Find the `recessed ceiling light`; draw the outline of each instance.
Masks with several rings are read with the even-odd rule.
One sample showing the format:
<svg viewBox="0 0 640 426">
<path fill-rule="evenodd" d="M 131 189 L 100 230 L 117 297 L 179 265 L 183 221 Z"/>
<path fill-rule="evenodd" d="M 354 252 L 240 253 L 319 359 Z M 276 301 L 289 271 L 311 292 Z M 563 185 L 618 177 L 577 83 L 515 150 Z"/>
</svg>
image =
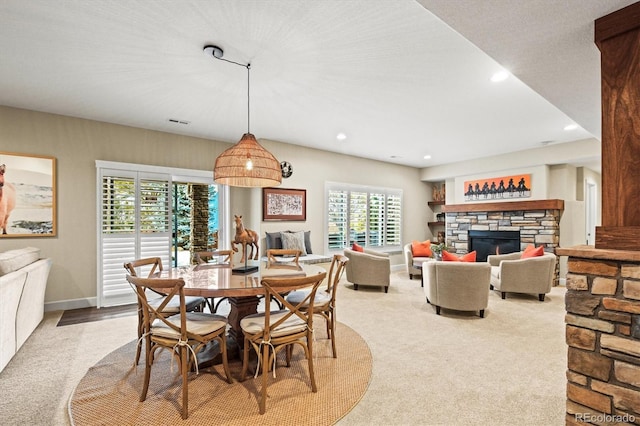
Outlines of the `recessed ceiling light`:
<svg viewBox="0 0 640 426">
<path fill-rule="evenodd" d="M 491 77 L 491 81 L 494 82 L 500 82 L 505 80 L 509 77 L 509 73 L 507 71 L 503 70 L 498 72 L 497 72 Z"/>
<path fill-rule="evenodd" d="M 564 127 L 564 130 L 567 131 L 574 130 L 578 128 L 578 125 L 574 123 L 572 124 L 570 124 Z"/>
<path fill-rule="evenodd" d="M 347 138 L 346 134 L 341 132 L 342 133 L 338 133 L 336 137 L 338 139 L 336 140 L 342 141 L 346 139 Z"/>
<path fill-rule="evenodd" d="M 427 160 L 431 159 L 431 155 L 426 155 L 423 157 L 426 161 Z"/>
</svg>

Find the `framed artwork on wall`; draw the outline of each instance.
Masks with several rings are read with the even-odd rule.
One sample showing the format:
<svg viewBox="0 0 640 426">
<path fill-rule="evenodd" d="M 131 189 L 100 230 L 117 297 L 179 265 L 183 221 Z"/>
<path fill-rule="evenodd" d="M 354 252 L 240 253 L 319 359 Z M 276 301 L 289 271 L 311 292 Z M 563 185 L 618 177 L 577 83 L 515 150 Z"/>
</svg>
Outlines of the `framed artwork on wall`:
<svg viewBox="0 0 640 426">
<path fill-rule="evenodd" d="M 464 182 L 464 196 L 465 201 L 478 201 L 499 200 L 531 197 L 531 174 L 517 175 L 505 176 L 474 180 Z"/>
<path fill-rule="evenodd" d="M 0 238 L 25 237 L 51 237 L 57 235 L 56 216 L 56 161 L 55 157 L 4 152 L 0 151 Z"/>
<path fill-rule="evenodd" d="M 306 190 L 302 189 L 268 188 L 263 188 L 263 221 L 306 221 Z"/>
</svg>

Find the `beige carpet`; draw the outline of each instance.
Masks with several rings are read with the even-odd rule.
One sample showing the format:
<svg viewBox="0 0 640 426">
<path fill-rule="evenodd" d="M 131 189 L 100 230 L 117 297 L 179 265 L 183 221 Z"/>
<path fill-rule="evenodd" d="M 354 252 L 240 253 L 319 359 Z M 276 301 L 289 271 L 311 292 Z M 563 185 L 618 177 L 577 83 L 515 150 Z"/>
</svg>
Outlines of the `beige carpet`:
<svg viewBox="0 0 640 426">
<path fill-rule="evenodd" d="M 355 292 L 352 285 L 343 280 L 338 291 L 338 321 L 356 331 L 368 343 L 373 359 L 372 377 L 365 394 L 352 410 L 337 422 L 336 426 L 489 425 L 549 426 L 565 424 L 567 349 L 565 341 L 564 306 L 565 286 L 554 287 L 543 303 L 539 302 L 536 296 L 510 295 L 503 301 L 496 292 L 491 292 L 485 317 L 443 310 L 441 317 L 436 315 L 433 306 L 427 304 L 419 280 L 409 280 L 406 271 L 393 272 L 388 295 L 378 288 L 361 287 Z M 44 321 L 0 374 L 0 417 L 2 425 L 68 426 L 68 402 L 76 386 L 89 369 L 109 353 L 135 339 L 137 318 L 133 316 L 95 322 L 56 327 L 61 313 L 46 313 Z M 252 400 L 247 409 L 255 407 Z"/>
<path fill-rule="evenodd" d="M 180 415 L 181 399 L 181 378 L 175 361 L 171 372 L 169 351 L 161 351 L 153 366 L 147 401 L 138 402 L 145 372 L 142 366 L 135 369 L 132 365 L 135 349 L 134 341 L 112 352 L 90 369 L 77 386 L 70 403 L 70 415 L 73 425 L 110 425 L 213 424 L 236 425 L 258 424 L 265 425 L 330 425 L 343 416 L 359 401 L 366 390 L 371 376 L 372 358 L 368 346 L 358 334 L 347 326 L 338 324 L 336 345 L 339 357 L 334 360 L 324 328 L 319 332 L 314 347 L 314 364 L 318 393 L 311 392 L 306 359 L 301 347 L 296 346 L 290 368 L 285 368 L 283 357 L 279 357 L 276 380 L 270 375 L 268 390 L 267 411 L 263 416 L 258 413 L 258 403 L 261 378 L 249 378 L 243 382 L 228 383 L 224 381 L 221 365 L 191 375 L 189 385 L 189 418 L 183 422 Z M 235 362 L 230 365 L 232 376 L 236 378 L 240 376 L 241 362 Z"/>
</svg>

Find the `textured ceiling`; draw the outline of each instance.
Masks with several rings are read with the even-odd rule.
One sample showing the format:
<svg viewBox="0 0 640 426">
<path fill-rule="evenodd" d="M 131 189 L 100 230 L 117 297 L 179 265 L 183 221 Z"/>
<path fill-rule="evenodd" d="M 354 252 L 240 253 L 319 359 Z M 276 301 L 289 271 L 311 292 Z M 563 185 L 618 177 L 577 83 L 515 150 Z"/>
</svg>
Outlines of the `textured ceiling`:
<svg viewBox="0 0 640 426">
<path fill-rule="evenodd" d="M 202 48 L 210 43 L 224 48 L 224 59 L 251 64 L 250 129 L 257 137 L 417 167 L 425 167 L 541 146 L 600 136 L 599 54 L 593 42 L 593 21 L 634 1 L 553 0 L 521 1 L 379 0 L 338 0 L 198 1 L 127 0 L 99 1 L 4 0 L 0 2 L 0 104 L 235 143 L 247 129 L 247 69 L 206 56 Z M 501 84 L 489 82 L 490 75 L 504 67 L 514 74 Z M 574 131 L 562 130 L 573 121 L 580 126 Z M 343 142 L 335 138 L 340 131 L 348 136 Z"/>
</svg>

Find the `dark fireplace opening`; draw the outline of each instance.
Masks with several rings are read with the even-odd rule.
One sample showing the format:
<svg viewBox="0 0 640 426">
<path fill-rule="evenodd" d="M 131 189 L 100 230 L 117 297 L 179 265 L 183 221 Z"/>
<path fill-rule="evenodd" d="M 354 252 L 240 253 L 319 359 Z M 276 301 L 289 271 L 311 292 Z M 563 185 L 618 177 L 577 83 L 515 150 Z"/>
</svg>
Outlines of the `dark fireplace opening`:
<svg viewBox="0 0 640 426">
<path fill-rule="evenodd" d="M 497 254 L 505 254 L 520 251 L 520 231 L 482 231 L 468 230 L 468 252 L 476 250 L 476 262 L 482 262 L 486 261 L 488 255 Z"/>
</svg>

